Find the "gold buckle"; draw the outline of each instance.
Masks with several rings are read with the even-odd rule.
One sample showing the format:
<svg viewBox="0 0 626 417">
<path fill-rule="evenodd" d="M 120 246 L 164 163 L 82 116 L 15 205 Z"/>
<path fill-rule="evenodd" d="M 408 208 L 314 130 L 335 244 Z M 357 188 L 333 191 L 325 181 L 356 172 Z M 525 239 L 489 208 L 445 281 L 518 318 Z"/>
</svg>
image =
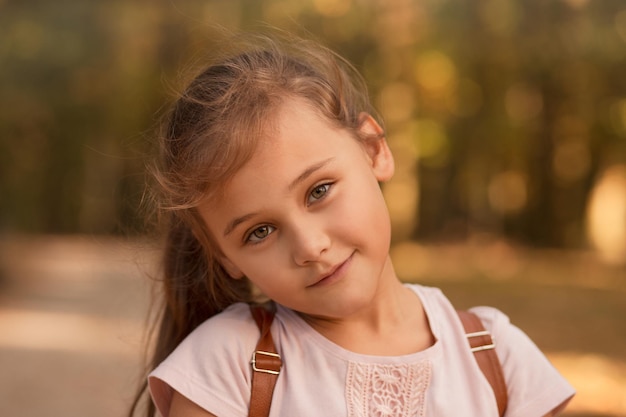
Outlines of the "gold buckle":
<svg viewBox="0 0 626 417">
<path fill-rule="evenodd" d="M 266 369 L 256 367 L 257 360 L 256 359 L 257 355 L 262 355 L 270 357 L 277 358 L 280 360 L 280 355 L 275 353 L 263 351 L 255 351 L 251 360 L 252 367 L 254 371 L 259 372 L 266 373 L 274 375 L 277 375 L 281 372 L 270 369 Z"/>
<path fill-rule="evenodd" d="M 495 342 L 495 338 L 491 334 L 491 333 L 485 330 L 485 331 L 474 332 L 472 333 L 467 333 L 466 336 L 468 339 L 475 337 L 487 336 L 491 339 L 491 343 L 482 345 L 481 346 L 471 347 L 471 341 L 470 344 L 470 348 L 471 352 L 475 352 L 493 349 L 495 349 L 496 345 Z"/>
</svg>

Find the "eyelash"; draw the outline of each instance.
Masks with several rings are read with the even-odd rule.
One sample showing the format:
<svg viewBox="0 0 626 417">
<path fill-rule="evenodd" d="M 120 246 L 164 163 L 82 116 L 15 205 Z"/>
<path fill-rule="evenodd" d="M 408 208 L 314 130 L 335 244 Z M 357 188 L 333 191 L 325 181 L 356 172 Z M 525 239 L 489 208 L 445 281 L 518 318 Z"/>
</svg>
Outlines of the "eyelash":
<svg viewBox="0 0 626 417">
<path fill-rule="evenodd" d="M 245 243 L 248 244 L 258 244 L 264 241 L 268 236 L 274 232 L 275 228 L 274 226 L 268 225 L 262 225 L 258 227 L 257 227 L 247 234 L 245 238 Z M 268 229 L 267 235 L 261 238 L 256 237 L 259 240 L 251 240 L 255 237 L 254 234 L 263 229 Z"/>
<path fill-rule="evenodd" d="M 333 185 L 333 183 L 322 183 L 317 185 L 316 185 L 309 191 L 307 199 L 307 206 L 315 203 L 319 201 L 325 199 Z M 310 200 L 314 192 L 321 189 L 325 189 L 323 195 L 318 198 L 315 198 L 313 202 Z"/>
<path fill-rule="evenodd" d="M 273 226 L 266 224 L 258 227 L 252 230 L 246 235 L 244 240 L 246 244 L 252 244 L 252 245 L 261 243 L 266 240 L 266 238 L 274 232 L 276 228 Z M 318 202 L 325 199 L 333 185 L 333 183 L 323 183 L 314 186 L 309 192 L 306 203 L 308 207 L 309 206 Z M 255 236 L 255 233 L 263 229 L 268 229 L 267 233 L 264 237 L 260 238 L 256 237 L 257 240 L 252 240 Z M 311 202 L 311 198 L 314 192 L 322 189 L 324 190 L 323 194 L 319 198 L 314 198 Z"/>
</svg>

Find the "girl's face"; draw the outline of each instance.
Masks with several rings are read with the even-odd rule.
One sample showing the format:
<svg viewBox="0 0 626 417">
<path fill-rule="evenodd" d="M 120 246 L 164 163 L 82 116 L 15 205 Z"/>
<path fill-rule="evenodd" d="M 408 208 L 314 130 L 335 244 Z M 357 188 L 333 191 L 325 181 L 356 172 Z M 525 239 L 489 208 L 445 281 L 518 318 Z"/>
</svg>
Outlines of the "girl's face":
<svg viewBox="0 0 626 417">
<path fill-rule="evenodd" d="M 303 101 L 294 99 L 282 104 L 273 135 L 259 145 L 254 155 L 226 186 L 223 196 L 199 208 L 202 216 L 222 252 L 221 262 L 234 280 L 246 276 L 266 295 L 278 303 L 310 316 L 328 318 L 345 318 L 363 311 L 373 303 L 395 276 L 389 260 L 390 231 L 389 216 L 378 182 L 388 180 L 394 172 L 393 159 L 384 138 L 360 142 L 348 132 L 332 126 Z M 381 128 L 371 117 L 364 115 L 361 128 L 364 133 L 374 134 L 381 133 Z"/>
</svg>

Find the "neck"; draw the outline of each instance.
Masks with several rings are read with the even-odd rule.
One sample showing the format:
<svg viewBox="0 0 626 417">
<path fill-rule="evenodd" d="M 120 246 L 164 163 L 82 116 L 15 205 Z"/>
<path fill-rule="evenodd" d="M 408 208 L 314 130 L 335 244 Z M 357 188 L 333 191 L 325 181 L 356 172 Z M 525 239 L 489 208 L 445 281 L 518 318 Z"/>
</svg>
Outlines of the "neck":
<svg viewBox="0 0 626 417">
<path fill-rule="evenodd" d="M 431 345 L 434 341 L 421 301 L 415 293 L 400 282 L 396 276 L 390 260 L 385 265 L 384 274 L 390 278 L 382 280 L 374 299 L 363 308 L 348 317 L 337 319 L 332 319 L 302 316 L 314 329 L 331 341 L 346 349 L 357 353 L 384 356 L 393 356 L 413 353 L 424 349 Z"/>
</svg>

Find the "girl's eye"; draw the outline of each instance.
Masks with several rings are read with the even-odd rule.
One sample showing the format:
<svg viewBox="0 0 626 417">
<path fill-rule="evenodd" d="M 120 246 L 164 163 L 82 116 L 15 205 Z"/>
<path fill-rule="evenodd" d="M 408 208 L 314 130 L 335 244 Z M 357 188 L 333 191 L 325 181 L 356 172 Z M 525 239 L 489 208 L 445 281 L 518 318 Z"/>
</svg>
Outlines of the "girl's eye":
<svg viewBox="0 0 626 417">
<path fill-rule="evenodd" d="M 331 184 L 321 184 L 317 186 L 316 186 L 311 190 L 307 203 L 310 204 L 315 202 L 325 197 L 331 187 Z"/>
<path fill-rule="evenodd" d="M 266 238 L 275 231 L 275 227 L 268 225 L 264 225 L 255 229 L 247 236 L 246 240 L 247 242 L 258 243 Z"/>
</svg>

